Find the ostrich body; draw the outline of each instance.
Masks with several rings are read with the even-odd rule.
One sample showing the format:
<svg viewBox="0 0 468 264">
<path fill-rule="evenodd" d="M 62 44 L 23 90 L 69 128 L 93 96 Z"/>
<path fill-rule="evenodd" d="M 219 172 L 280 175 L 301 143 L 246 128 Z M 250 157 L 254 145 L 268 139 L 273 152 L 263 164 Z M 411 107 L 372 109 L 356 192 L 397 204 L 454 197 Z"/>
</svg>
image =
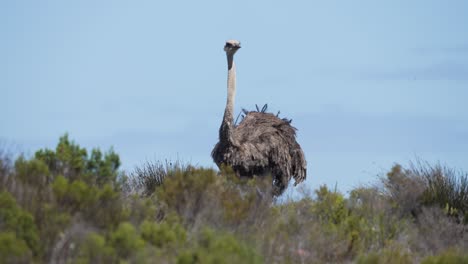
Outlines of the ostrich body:
<svg viewBox="0 0 468 264">
<path fill-rule="evenodd" d="M 289 120 L 279 118 L 275 115 L 264 111 L 248 111 L 240 124 L 236 126 L 233 116 L 236 87 L 236 73 L 234 59 L 234 55 L 240 47 L 240 42 L 235 40 L 228 40 L 224 48 L 227 55 L 228 71 L 227 91 L 228 93 L 226 106 L 222 123 L 219 132 L 219 140 L 212 152 L 212 158 L 219 168 L 224 164 L 230 166 L 239 177 L 247 177 L 273 175 L 273 193 L 278 196 L 284 192 L 292 176 L 295 180 L 295 186 L 306 179 L 306 163 L 303 151 L 296 140 L 296 129 L 292 127 Z"/>
</svg>

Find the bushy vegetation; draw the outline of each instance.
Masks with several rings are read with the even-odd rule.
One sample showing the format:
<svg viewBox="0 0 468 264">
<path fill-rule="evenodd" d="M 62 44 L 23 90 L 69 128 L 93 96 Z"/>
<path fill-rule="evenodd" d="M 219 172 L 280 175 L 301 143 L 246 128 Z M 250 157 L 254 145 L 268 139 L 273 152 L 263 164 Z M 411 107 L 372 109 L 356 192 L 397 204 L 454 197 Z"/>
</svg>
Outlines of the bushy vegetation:
<svg viewBox="0 0 468 264">
<path fill-rule="evenodd" d="M 279 201 L 270 196 L 271 179 L 263 178 L 240 180 L 227 168 L 220 171 L 167 162 L 148 162 L 128 175 L 119 170 L 120 158 L 112 149 L 106 152 L 96 149 L 89 152 L 65 136 L 60 138 L 56 149 L 41 149 L 31 157 L 20 156 L 13 161 L 7 154 L 0 157 L 0 263 L 341 263 L 345 262 L 372 263 L 468 263 L 468 256 L 465 250 L 468 246 L 468 175 L 437 165 L 418 163 L 407 168 L 396 165 L 373 185 L 356 188 L 347 196 L 324 185 L 315 191 L 305 190 L 299 199 Z"/>
</svg>

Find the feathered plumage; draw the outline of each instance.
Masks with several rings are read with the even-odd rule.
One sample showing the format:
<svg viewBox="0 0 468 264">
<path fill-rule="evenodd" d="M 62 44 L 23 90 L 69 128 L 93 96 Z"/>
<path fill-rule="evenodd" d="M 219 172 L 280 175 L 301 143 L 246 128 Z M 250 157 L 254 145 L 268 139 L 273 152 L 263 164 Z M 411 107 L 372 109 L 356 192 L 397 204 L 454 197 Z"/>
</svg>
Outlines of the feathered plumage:
<svg viewBox="0 0 468 264">
<path fill-rule="evenodd" d="M 237 125 L 234 123 L 232 114 L 235 90 L 235 69 L 233 59 L 233 55 L 240 47 L 239 41 L 227 41 L 225 48 L 228 58 L 228 98 L 224 117 L 220 129 L 220 140 L 213 149 L 212 154 L 213 160 L 220 168 L 223 164 L 231 166 L 238 176 L 243 177 L 263 176 L 269 174 L 273 176 L 274 195 L 279 195 L 285 190 L 291 177 L 295 179 L 295 185 L 306 179 L 306 163 L 303 151 L 296 140 L 296 130 L 291 124 L 291 120 L 278 118 L 279 113 L 276 115 L 266 112 L 267 104 L 261 109 L 257 106 L 257 111 L 249 111 L 243 110 L 243 114 L 241 122 Z"/>
</svg>

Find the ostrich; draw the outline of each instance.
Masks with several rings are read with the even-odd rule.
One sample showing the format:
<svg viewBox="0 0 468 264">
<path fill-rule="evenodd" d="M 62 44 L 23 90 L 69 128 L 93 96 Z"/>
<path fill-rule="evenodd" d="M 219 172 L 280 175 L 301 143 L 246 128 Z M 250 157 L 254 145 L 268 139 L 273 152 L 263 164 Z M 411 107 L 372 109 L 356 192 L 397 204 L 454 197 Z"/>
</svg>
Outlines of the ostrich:
<svg viewBox="0 0 468 264">
<path fill-rule="evenodd" d="M 220 167 L 224 164 L 230 166 L 239 177 L 248 177 L 269 175 L 273 176 L 273 195 L 281 195 L 288 185 L 292 176 L 295 180 L 294 187 L 306 179 L 306 163 L 303 151 L 296 140 L 296 130 L 291 124 L 290 120 L 278 118 L 275 114 L 265 112 L 266 106 L 260 111 L 246 111 L 243 119 L 237 126 L 234 122 L 233 116 L 236 87 L 236 72 L 234 60 L 234 55 L 240 47 L 240 42 L 236 40 L 228 40 L 224 47 L 227 57 L 228 69 L 227 92 L 227 101 L 223 119 L 219 131 L 219 141 L 214 148 L 211 154 L 215 163 Z"/>
</svg>

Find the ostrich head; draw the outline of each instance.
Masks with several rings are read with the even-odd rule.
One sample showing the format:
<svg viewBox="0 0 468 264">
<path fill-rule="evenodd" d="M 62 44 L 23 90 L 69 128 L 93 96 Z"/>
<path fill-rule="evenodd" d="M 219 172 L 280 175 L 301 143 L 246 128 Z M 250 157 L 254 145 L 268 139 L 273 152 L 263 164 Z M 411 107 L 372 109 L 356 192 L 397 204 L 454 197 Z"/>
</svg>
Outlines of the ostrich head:
<svg viewBox="0 0 468 264">
<path fill-rule="evenodd" d="M 240 48 L 241 48 L 240 43 L 239 41 L 235 40 L 228 40 L 225 45 L 224 47 L 224 51 L 229 55 L 234 55 L 236 51 Z"/>
</svg>

